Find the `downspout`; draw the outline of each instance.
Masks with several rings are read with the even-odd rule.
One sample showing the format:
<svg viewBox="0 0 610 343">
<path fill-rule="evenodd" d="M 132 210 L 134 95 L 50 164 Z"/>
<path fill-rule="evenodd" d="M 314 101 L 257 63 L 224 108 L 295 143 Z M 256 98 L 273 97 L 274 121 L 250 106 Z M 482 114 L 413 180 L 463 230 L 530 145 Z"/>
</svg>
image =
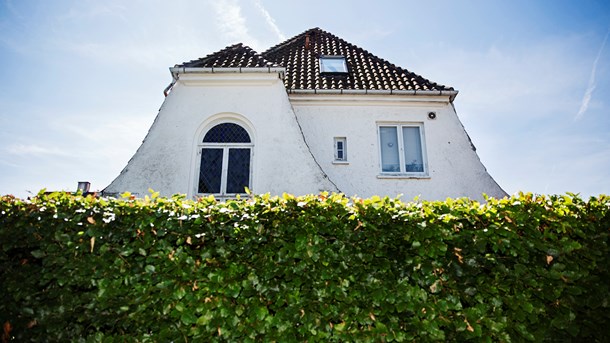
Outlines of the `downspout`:
<svg viewBox="0 0 610 343">
<path fill-rule="evenodd" d="M 163 93 L 166 98 L 171 91 L 173 87 L 176 83 L 177 82 L 177 78 L 173 78 L 171 83 L 164 89 Z"/>
</svg>

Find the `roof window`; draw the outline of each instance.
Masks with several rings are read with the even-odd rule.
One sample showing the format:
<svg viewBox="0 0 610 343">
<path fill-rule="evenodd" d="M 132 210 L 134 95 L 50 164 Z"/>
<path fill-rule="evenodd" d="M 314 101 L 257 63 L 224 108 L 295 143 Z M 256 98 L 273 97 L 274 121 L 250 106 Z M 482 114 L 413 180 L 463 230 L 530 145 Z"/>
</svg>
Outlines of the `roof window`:
<svg viewBox="0 0 610 343">
<path fill-rule="evenodd" d="M 319 60 L 320 60 L 320 74 L 339 74 L 348 73 L 347 65 L 346 60 L 344 56 L 321 56 Z"/>
</svg>

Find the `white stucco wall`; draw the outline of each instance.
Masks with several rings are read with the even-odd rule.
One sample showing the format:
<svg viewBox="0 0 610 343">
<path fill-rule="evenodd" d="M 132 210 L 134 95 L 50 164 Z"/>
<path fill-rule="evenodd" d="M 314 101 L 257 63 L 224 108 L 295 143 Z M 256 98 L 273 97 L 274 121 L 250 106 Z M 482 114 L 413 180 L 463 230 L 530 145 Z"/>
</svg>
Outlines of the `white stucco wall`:
<svg viewBox="0 0 610 343">
<path fill-rule="evenodd" d="M 312 150 L 323 169 L 340 190 L 346 194 L 367 197 L 374 195 L 385 195 L 393 197 L 401 193 L 406 201 L 418 196 L 423 199 L 436 200 L 448 197 L 467 197 L 482 200 L 482 192 L 495 197 L 501 197 L 506 194 L 489 175 L 477 156 L 461 123 L 447 96 L 379 95 L 353 95 L 291 94 L 290 98 L 307 139 L 311 144 Z M 428 177 L 389 177 L 382 175 L 380 164 L 379 141 L 377 128 L 380 123 L 423 123 L 428 170 Z M 347 137 L 348 164 L 334 164 L 334 137 Z M 428 119 L 428 112 L 436 112 L 436 119 Z"/>
<path fill-rule="evenodd" d="M 192 73 L 181 75 L 172 91 L 165 100 L 149 132 L 141 146 L 118 177 L 105 189 L 104 193 L 121 193 L 127 191 L 143 196 L 151 188 L 166 196 L 178 193 L 186 194 L 190 197 L 196 195 L 199 170 L 198 144 L 203 138 L 203 133 L 212 126 L 224 121 L 237 122 L 249 131 L 254 144 L 252 159 L 252 180 L 250 188 L 253 192 L 279 194 L 285 192 L 295 194 L 317 193 L 324 190 L 336 191 L 335 187 L 326 179 L 309 152 L 302 136 L 282 82 L 277 73 Z"/>
<path fill-rule="evenodd" d="M 222 122 L 236 122 L 249 132 L 253 142 L 251 190 L 256 193 L 280 194 L 284 192 L 300 195 L 328 190 L 366 197 L 377 195 L 394 197 L 401 194 L 406 201 L 418 196 L 431 200 L 465 196 L 481 200 L 483 192 L 496 198 L 506 195 L 486 171 L 473 148 L 447 95 L 319 94 L 287 94 L 277 72 L 237 72 L 227 73 L 190 71 L 179 75 L 177 83 L 163 104 L 143 143 L 122 172 L 103 192 L 116 194 L 128 191 L 144 197 L 150 188 L 166 196 L 178 193 L 196 196 L 200 162 L 199 145 L 208 129 Z M 378 131 L 379 123 L 418 123 L 423 125 L 428 172 L 426 177 L 391 177 L 381 174 Z M 347 137 L 347 164 L 334 163 L 334 137 Z M 428 112 L 436 112 L 436 119 L 428 119 Z"/>
</svg>

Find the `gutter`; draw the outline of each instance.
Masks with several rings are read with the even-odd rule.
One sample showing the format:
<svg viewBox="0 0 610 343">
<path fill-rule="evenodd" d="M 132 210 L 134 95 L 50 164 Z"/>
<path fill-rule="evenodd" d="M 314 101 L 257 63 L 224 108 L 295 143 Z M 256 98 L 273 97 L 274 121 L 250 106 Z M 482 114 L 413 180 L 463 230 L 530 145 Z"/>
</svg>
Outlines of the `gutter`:
<svg viewBox="0 0 610 343">
<path fill-rule="evenodd" d="M 285 72 L 285 68 L 281 67 L 275 67 L 270 66 L 266 67 L 241 67 L 221 68 L 207 67 L 203 68 L 181 67 L 173 67 L 169 68 L 169 69 L 173 77 L 176 81 L 179 74 L 194 73 L 280 73 L 282 76 Z"/>
<path fill-rule="evenodd" d="M 287 89 L 288 94 L 360 94 L 383 95 L 412 95 L 435 96 L 449 96 L 450 102 L 453 102 L 459 92 L 455 90 L 383 90 L 361 89 L 363 90 L 343 89 Z M 266 67 L 232 67 L 223 68 L 205 67 L 201 68 L 185 67 L 169 67 L 173 80 L 164 90 L 164 95 L 167 96 L 179 78 L 179 74 L 204 73 L 278 73 L 279 77 L 283 80 L 286 70 L 284 67 L 274 67 L 270 66 Z"/>
<path fill-rule="evenodd" d="M 348 90 L 340 89 L 289 89 L 286 91 L 290 94 L 345 94 L 349 95 L 354 94 L 386 95 L 412 95 L 435 96 L 449 96 L 452 103 L 459 92 L 455 90 L 376 90 L 366 89 L 358 90 L 346 89 Z"/>
<path fill-rule="evenodd" d="M 173 87 L 178 80 L 180 74 L 201 73 L 278 73 L 279 78 L 284 79 L 285 68 L 268 66 L 268 67 L 230 67 L 223 68 L 205 67 L 201 68 L 187 67 L 170 67 L 169 69 L 172 76 L 172 81 L 163 91 L 165 97 L 167 97 Z"/>
</svg>

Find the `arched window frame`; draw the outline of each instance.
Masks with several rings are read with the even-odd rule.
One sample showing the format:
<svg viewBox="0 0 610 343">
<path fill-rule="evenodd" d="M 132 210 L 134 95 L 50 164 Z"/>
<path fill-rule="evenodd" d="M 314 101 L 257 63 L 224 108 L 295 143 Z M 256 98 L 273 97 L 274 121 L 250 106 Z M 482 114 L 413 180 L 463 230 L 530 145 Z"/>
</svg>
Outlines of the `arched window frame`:
<svg viewBox="0 0 610 343">
<path fill-rule="evenodd" d="M 249 156 L 250 160 L 248 174 L 248 188 L 252 190 L 252 183 L 253 179 L 252 175 L 254 155 L 254 133 L 251 127 L 248 123 L 233 116 L 221 116 L 221 117 L 210 120 L 202 127 L 204 127 L 197 136 L 196 158 L 194 180 L 194 192 L 195 196 L 213 195 L 217 198 L 222 199 L 226 199 L 235 198 L 238 194 L 241 195 L 245 194 L 245 191 L 239 192 L 227 192 L 229 152 L 232 149 L 249 149 Z M 200 192 L 201 161 L 203 154 L 203 149 L 222 149 L 222 166 L 220 188 L 220 192 Z M 250 139 L 250 143 L 236 142 L 203 142 L 206 135 L 216 126 L 229 123 L 238 125 L 248 133 Z"/>
</svg>

